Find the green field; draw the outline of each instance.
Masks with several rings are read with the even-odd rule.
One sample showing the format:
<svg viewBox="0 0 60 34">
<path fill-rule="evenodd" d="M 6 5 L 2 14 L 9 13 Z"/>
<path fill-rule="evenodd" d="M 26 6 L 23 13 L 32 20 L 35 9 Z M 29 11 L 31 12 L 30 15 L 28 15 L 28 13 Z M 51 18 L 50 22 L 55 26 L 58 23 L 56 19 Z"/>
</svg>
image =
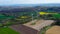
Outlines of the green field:
<svg viewBox="0 0 60 34">
<path fill-rule="evenodd" d="M 19 34 L 19 33 L 7 27 L 3 27 L 5 28 L 0 28 L 0 34 Z"/>
<path fill-rule="evenodd" d="M 53 17 L 59 19 L 60 19 L 60 14 L 52 14 Z"/>
</svg>

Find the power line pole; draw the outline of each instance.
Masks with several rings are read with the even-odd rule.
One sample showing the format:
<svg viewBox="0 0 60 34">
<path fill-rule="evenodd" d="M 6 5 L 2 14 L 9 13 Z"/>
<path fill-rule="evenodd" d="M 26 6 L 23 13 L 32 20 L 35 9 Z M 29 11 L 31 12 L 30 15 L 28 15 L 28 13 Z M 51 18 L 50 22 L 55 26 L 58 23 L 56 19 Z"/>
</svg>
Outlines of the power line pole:
<svg viewBox="0 0 60 34">
<path fill-rule="evenodd" d="M 37 20 L 38 18 L 39 15 L 37 10 L 36 9 L 32 9 L 37 13 Z"/>
<path fill-rule="evenodd" d="M 30 14 L 32 15 L 32 22 L 34 20 L 33 15 L 34 14 Z"/>
</svg>

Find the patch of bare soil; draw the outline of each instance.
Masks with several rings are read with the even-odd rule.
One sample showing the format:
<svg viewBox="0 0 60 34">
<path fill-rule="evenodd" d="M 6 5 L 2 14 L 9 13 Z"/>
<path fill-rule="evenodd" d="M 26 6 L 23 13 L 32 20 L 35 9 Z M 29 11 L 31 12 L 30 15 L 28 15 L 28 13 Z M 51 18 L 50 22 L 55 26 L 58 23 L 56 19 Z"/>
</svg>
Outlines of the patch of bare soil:
<svg viewBox="0 0 60 34">
<path fill-rule="evenodd" d="M 54 26 L 52 27 L 46 31 L 46 34 L 60 34 L 60 26 Z"/>
</svg>

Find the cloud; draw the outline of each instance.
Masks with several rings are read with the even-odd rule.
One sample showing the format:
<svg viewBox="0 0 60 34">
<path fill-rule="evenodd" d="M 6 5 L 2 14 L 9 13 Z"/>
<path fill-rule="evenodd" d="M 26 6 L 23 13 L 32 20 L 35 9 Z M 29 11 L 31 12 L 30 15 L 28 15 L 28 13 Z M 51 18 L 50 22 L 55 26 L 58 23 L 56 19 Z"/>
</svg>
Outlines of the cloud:
<svg viewBox="0 0 60 34">
<path fill-rule="evenodd" d="M 0 0 L 0 4 L 4 5 L 15 4 L 39 4 L 50 3 L 60 3 L 60 0 Z"/>
<path fill-rule="evenodd" d="M 60 0 L 41 0 L 40 4 L 41 3 L 60 3 Z"/>
</svg>

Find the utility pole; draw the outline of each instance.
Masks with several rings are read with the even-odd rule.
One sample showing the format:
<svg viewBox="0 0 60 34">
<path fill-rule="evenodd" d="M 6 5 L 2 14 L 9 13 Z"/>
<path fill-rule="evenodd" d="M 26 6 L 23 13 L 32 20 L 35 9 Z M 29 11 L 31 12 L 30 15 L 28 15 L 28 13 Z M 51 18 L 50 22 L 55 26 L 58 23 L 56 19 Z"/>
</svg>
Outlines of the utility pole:
<svg viewBox="0 0 60 34">
<path fill-rule="evenodd" d="M 32 15 L 32 22 L 34 20 L 33 15 L 34 14 L 30 14 Z"/>
<path fill-rule="evenodd" d="M 38 16 L 38 11 L 36 9 L 32 9 L 36 12 L 37 16 L 37 20 L 38 18 L 39 14 Z"/>
<path fill-rule="evenodd" d="M 38 15 L 39 17 L 38 12 L 36 9 L 32 9 L 36 12 L 36 16 L 38 20 Z M 33 23 L 31 24 L 35 24 L 34 20 L 33 22 L 34 18 L 33 14 L 34 16 L 34 14 L 32 12 L 31 16 L 32 15 L 32 21 Z"/>
</svg>

